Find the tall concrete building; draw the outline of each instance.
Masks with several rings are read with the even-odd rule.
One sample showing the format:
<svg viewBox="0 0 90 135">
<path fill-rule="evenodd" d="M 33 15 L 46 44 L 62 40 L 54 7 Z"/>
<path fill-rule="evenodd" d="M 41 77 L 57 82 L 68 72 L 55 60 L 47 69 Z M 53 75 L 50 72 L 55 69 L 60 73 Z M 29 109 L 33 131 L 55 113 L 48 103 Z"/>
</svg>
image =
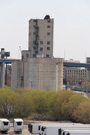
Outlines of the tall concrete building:
<svg viewBox="0 0 90 135">
<path fill-rule="evenodd" d="M 46 90 L 61 90 L 63 85 L 63 59 L 61 58 L 53 58 L 53 19 L 51 19 L 49 15 L 46 15 L 44 19 L 31 19 L 29 22 L 29 39 L 28 50 L 23 50 L 22 53 L 22 60 L 18 62 L 14 62 L 12 66 L 12 81 L 11 85 L 14 90 L 18 88 L 28 88 Z"/>
<path fill-rule="evenodd" d="M 51 19 L 49 15 L 46 15 L 44 19 L 31 19 L 29 22 L 29 42 L 28 49 L 30 52 L 30 57 L 48 57 L 52 58 L 53 56 L 53 19 Z"/>
</svg>

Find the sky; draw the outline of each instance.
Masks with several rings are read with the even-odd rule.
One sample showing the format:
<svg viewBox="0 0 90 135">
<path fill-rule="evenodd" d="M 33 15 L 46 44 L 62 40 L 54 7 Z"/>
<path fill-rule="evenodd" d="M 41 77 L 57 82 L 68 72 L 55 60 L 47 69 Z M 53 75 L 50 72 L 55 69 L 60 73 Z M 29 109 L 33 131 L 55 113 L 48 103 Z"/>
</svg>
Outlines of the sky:
<svg viewBox="0 0 90 135">
<path fill-rule="evenodd" d="M 54 57 L 64 58 L 66 60 L 72 59 L 74 60 L 78 60 L 81 62 L 86 62 L 86 57 L 90 57 L 90 0 L 0 0 L 0 48 L 5 48 L 5 51 L 10 51 L 10 58 L 15 58 L 19 59 L 21 56 L 21 50 L 27 50 L 28 48 L 28 35 L 29 29 L 28 31 L 29 24 L 29 20 L 32 19 L 43 19 L 46 15 L 50 15 L 50 17 L 54 19 L 54 45 L 53 43 L 54 49 Z"/>
</svg>

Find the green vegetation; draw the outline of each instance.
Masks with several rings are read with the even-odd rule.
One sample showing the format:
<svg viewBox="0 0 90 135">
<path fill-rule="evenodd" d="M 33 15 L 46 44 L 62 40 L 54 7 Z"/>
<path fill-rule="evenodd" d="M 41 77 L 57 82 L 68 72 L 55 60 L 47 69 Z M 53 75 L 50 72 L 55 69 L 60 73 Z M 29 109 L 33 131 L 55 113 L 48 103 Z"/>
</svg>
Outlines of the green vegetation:
<svg viewBox="0 0 90 135">
<path fill-rule="evenodd" d="M 86 89 L 90 89 L 90 82 L 83 82 L 81 86 L 82 86 L 82 88 Z"/>
<path fill-rule="evenodd" d="M 10 88 L 6 87 L 4 88 L 6 89 L 0 89 L 0 117 L 14 118 L 17 117 L 33 119 L 40 120 L 58 120 L 58 121 L 62 120 L 67 121 L 71 121 L 85 123 L 90 123 L 90 99 L 87 98 L 83 96 L 72 91 L 66 90 L 55 92 L 57 91 L 53 91 L 35 90 L 27 90 L 19 89 L 16 91 L 12 91 Z"/>
</svg>

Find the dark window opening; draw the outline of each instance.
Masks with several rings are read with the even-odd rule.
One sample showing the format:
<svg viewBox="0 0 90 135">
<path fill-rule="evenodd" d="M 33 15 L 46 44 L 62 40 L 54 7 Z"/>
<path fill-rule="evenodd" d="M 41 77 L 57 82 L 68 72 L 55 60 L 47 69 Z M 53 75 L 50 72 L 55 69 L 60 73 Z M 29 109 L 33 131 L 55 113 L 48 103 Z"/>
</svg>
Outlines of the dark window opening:
<svg viewBox="0 0 90 135">
<path fill-rule="evenodd" d="M 40 126 L 38 126 L 38 130 L 40 130 Z"/>
<path fill-rule="evenodd" d="M 43 41 L 40 41 L 40 44 L 43 44 Z"/>
<path fill-rule="evenodd" d="M 8 125 L 8 122 L 3 122 L 4 125 Z"/>
<path fill-rule="evenodd" d="M 33 25 L 33 28 L 35 28 L 35 25 Z"/>
<path fill-rule="evenodd" d="M 47 20 L 48 23 L 50 23 L 50 20 Z"/>
<path fill-rule="evenodd" d="M 22 125 L 22 122 L 17 122 L 17 125 Z"/>
<path fill-rule="evenodd" d="M 36 54 L 33 54 L 33 57 L 36 57 Z"/>
<path fill-rule="evenodd" d="M 47 50 L 50 50 L 50 47 L 47 47 Z"/>
<path fill-rule="evenodd" d="M 36 50 L 36 47 L 34 45 L 33 49 Z"/>
<path fill-rule="evenodd" d="M 44 131 L 44 129 L 47 129 L 44 127 L 43 126 L 41 130 Z"/>
<path fill-rule="evenodd" d="M 47 44 L 50 44 L 50 41 L 47 41 Z"/>
<path fill-rule="evenodd" d="M 27 59 L 29 56 L 29 54 L 26 54 Z"/>
<path fill-rule="evenodd" d="M 33 22 L 37 22 L 37 20 L 33 20 Z"/>
<path fill-rule="evenodd" d="M 47 32 L 47 35 L 50 36 L 50 32 Z"/>
<path fill-rule="evenodd" d="M 48 28 L 52 27 L 48 25 L 47 28 Z"/>
<path fill-rule="evenodd" d="M 33 35 L 36 35 L 36 32 L 33 32 Z"/>
<path fill-rule="evenodd" d="M 43 48 L 40 48 L 40 51 L 43 51 Z"/>
<path fill-rule="evenodd" d="M 49 57 L 48 53 L 46 56 L 47 57 Z"/>
</svg>

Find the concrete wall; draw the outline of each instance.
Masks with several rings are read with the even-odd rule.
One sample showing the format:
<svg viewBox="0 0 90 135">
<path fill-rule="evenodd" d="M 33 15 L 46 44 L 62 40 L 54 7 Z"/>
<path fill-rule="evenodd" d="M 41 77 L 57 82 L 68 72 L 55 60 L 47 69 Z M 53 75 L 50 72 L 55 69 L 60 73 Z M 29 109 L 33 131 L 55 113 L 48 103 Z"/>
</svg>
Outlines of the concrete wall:
<svg viewBox="0 0 90 135">
<path fill-rule="evenodd" d="M 11 85 L 12 89 L 15 89 L 20 88 L 24 86 L 23 79 L 23 62 L 19 62 L 21 61 L 17 62 L 13 62 L 12 65 L 12 70 L 11 81 Z"/>
<path fill-rule="evenodd" d="M 12 88 L 14 89 L 18 87 L 21 87 L 21 83 L 20 76 L 23 75 L 24 79 L 24 84 L 23 82 L 24 88 L 40 89 L 43 90 L 57 90 L 55 91 L 62 89 L 63 81 L 63 59 L 59 58 L 31 58 L 26 62 L 22 62 L 16 63 L 18 62 L 13 63 L 12 76 Z"/>
<path fill-rule="evenodd" d="M 22 60 L 27 61 L 28 59 L 29 57 L 30 59 L 30 51 L 28 50 L 23 50 L 22 53 Z"/>
<path fill-rule="evenodd" d="M 0 63 L 0 88 L 4 88 L 4 83 L 5 71 L 5 63 Z"/>
</svg>

